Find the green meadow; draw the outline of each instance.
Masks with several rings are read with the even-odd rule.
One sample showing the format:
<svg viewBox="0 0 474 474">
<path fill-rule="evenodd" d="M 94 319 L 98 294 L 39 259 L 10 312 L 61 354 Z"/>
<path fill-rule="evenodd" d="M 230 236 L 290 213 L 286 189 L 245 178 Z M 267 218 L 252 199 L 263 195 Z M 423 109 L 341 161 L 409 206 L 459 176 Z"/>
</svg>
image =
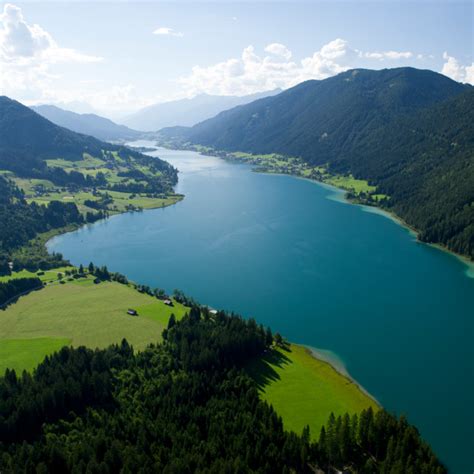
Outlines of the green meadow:
<svg viewBox="0 0 474 474">
<path fill-rule="evenodd" d="M 144 209 L 148 209 L 165 207 L 174 204 L 182 199 L 182 196 L 177 194 L 171 194 L 164 197 L 151 197 L 143 195 L 104 190 L 102 194 L 106 193 L 112 197 L 113 201 L 108 210 L 110 214 L 120 213 L 127 211 L 130 207 Z M 28 183 L 32 180 L 22 180 L 21 183 L 16 179 L 17 184 L 26 192 L 26 198 L 29 203 L 34 202 L 38 204 L 46 205 L 53 201 L 71 202 L 75 203 L 81 212 L 93 211 L 93 209 L 85 205 L 85 200 L 98 201 L 100 197 L 90 192 L 82 191 L 78 192 L 62 191 L 58 189 L 51 189 L 38 196 L 34 195 L 32 192 L 28 193 L 28 189 L 34 188 L 34 183 Z"/>
<path fill-rule="evenodd" d="M 248 367 L 248 372 L 256 382 L 259 388 L 262 398 L 271 404 L 282 418 L 285 428 L 300 433 L 308 424 L 313 438 L 317 438 L 322 426 L 326 423 L 331 412 L 338 416 L 347 412 L 351 414 L 358 413 L 363 409 L 369 407 L 378 408 L 377 403 L 367 395 L 352 381 L 338 372 L 329 364 L 313 357 L 305 347 L 291 344 L 288 350 L 279 348 L 274 350 Z"/>
<path fill-rule="evenodd" d="M 6 369 L 14 369 L 18 374 L 25 370 L 30 371 L 36 367 L 38 363 L 46 356 L 58 350 L 62 347 L 70 344 L 70 339 L 64 338 L 45 338 L 23 339 L 12 339 L 0 340 L 0 374 L 4 373 Z"/>
<path fill-rule="evenodd" d="M 58 280 L 58 274 L 60 273 L 64 274 L 65 270 L 71 270 L 73 267 L 60 267 L 55 269 L 36 272 L 32 272 L 27 270 L 23 270 L 16 272 L 14 272 L 10 275 L 0 276 L 0 282 L 5 282 L 12 279 L 25 278 L 30 278 L 37 277 L 42 281 L 48 283 Z"/>
<path fill-rule="evenodd" d="M 179 319 L 185 314 L 186 308 L 175 301 L 173 307 L 166 306 L 161 300 L 139 292 L 130 286 L 114 282 L 103 282 L 95 285 L 90 277 L 61 284 L 57 282 L 50 283 L 42 290 L 33 292 L 20 298 L 17 303 L 0 312 L 2 323 L 0 327 L 0 374 L 6 367 L 30 370 L 46 356 L 66 344 L 77 346 L 84 345 L 91 348 L 103 348 L 113 343 L 118 343 L 125 337 L 137 350 L 143 350 L 149 343 L 158 342 L 172 312 Z M 131 316 L 126 313 L 129 308 L 137 310 L 139 316 Z"/>
</svg>

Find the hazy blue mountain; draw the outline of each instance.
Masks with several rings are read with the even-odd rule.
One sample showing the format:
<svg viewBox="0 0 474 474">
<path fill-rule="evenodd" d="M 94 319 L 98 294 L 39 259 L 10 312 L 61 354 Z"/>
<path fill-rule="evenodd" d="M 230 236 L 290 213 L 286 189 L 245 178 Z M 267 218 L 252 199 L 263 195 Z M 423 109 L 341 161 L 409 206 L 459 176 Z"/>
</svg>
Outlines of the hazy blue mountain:
<svg viewBox="0 0 474 474">
<path fill-rule="evenodd" d="M 32 107 L 33 110 L 57 125 L 67 128 L 75 132 L 92 136 L 101 140 L 109 141 L 122 140 L 132 140 L 137 138 L 142 134 L 123 125 L 119 125 L 108 119 L 94 114 L 80 114 L 66 110 L 60 108 L 52 105 L 41 105 Z"/>
<path fill-rule="evenodd" d="M 239 105 L 247 104 L 258 99 L 278 94 L 281 90 L 276 88 L 276 90 L 259 93 L 240 97 L 236 96 L 219 96 L 203 94 L 197 96 L 191 99 L 185 99 L 173 101 L 152 105 L 142 109 L 135 113 L 125 118 L 121 122 L 130 127 L 137 130 L 148 131 L 156 131 L 164 127 L 177 126 L 190 126 L 212 117 L 223 111 Z"/>
<path fill-rule="evenodd" d="M 214 147 L 219 150 L 265 153 L 273 152 L 300 157 L 312 165 L 326 165 L 333 173 L 352 174 L 377 186 L 380 193 L 390 196 L 382 205 L 396 213 L 420 231 L 420 238 L 425 241 L 441 243 L 458 252 L 474 257 L 474 97 L 474 88 L 454 81 L 438 73 L 410 68 L 378 70 L 352 70 L 321 81 L 308 81 L 277 95 L 226 111 L 191 128 L 177 127 L 162 130 L 160 134 L 169 141 L 186 142 Z"/>
</svg>

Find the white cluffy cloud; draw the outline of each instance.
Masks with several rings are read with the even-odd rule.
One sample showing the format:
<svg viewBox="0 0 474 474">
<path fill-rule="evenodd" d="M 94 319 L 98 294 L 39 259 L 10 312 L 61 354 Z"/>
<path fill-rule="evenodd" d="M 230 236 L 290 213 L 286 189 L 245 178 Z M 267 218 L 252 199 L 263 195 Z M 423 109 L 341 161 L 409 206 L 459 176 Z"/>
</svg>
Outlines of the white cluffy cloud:
<svg viewBox="0 0 474 474">
<path fill-rule="evenodd" d="M 290 50 L 284 45 L 280 43 L 271 43 L 265 47 L 265 52 L 267 52 L 276 56 L 278 56 L 288 60 L 292 57 L 292 54 Z"/>
<path fill-rule="evenodd" d="M 462 82 L 468 83 L 474 85 L 474 62 L 469 66 L 465 66 L 461 65 L 459 61 L 455 57 L 449 56 L 447 52 L 444 52 L 443 57 L 445 61 L 441 73 L 457 81 Z"/>
<path fill-rule="evenodd" d="M 154 35 L 171 36 L 179 37 L 183 37 L 185 35 L 181 32 L 176 31 L 172 28 L 166 27 L 160 27 L 153 31 Z"/>
<path fill-rule="evenodd" d="M 3 11 L 0 15 L 0 93 L 8 95 L 20 92 L 27 96 L 41 95 L 47 88 L 54 89 L 53 84 L 58 77 L 51 70 L 51 66 L 60 63 L 94 63 L 102 61 L 102 58 L 84 54 L 74 49 L 59 46 L 51 35 L 40 26 L 36 24 L 30 24 L 26 21 L 20 8 L 11 4 L 5 4 Z"/>
<path fill-rule="evenodd" d="M 364 53 L 364 57 L 371 59 L 376 59 L 380 60 L 389 59 L 409 59 L 413 57 L 413 53 L 408 51 L 404 52 L 392 51 L 388 51 L 384 52 L 370 52 Z M 418 59 L 422 59 L 422 56 L 418 55 Z"/>
<path fill-rule="evenodd" d="M 98 62 L 102 60 L 100 57 L 83 54 L 73 49 L 60 47 L 55 41 L 50 34 L 37 24 L 28 24 L 24 18 L 22 11 L 19 7 L 11 4 L 6 4 L 0 17 L 0 61 L 12 64 L 19 64 L 23 65 L 40 60 L 47 63 L 66 62 Z"/>
<path fill-rule="evenodd" d="M 352 48 L 346 40 L 338 38 L 324 45 L 310 56 L 306 57 L 299 61 L 292 60 L 292 53 L 285 45 L 278 43 L 271 43 L 264 48 L 266 55 L 262 57 L 255 53 L 255 48 L 251 45 L 245 48 L 239 58 L 233 58 L 207 67 L 195 66 L 192 70 L 191 74 L 179 80 L 190 95 L 202 92 L 213 94 L 232 95 L 243 95 L 278 88 L 287 88 L 308 79 L 324 79 L 349 69 L 360 66 L 361 61 L 368 63 L 369 67 L 375 67 L 382 62 L 385 66 L 398 65 L 402 62 L 423 60 L 424 55 L 417 55 L 409 51 L 387 51 L 383 52 L 363 51 Z"/>
</svg>

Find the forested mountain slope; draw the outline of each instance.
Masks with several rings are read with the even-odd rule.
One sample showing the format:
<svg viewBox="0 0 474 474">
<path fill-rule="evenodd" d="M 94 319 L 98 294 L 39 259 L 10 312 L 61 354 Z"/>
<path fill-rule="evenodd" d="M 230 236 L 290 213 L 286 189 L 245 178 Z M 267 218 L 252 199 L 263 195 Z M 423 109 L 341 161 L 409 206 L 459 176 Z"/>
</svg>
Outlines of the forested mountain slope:
<svg viewBox="0 0 474 474">
<path fill-rule="evenodd" d="M 390 196 L 381 205 L 394 211 L 408 223 L 420 230 L 420 239 L 429 242 L 441 243 L 458 252 L 474 257 L 474 215 L 473 192 L 474 188 L 473 105 L 474 89 L 434 72 L 407 68 L 377 71 L 353 70 L 322 81 L 308 81 L 278 95 L 221 113 L 216 117 L 190 128 L 165 129 L 161 131 L 163 137 L 182 143 L 188 142 L 212 147 L 219 150 L 248 152 L 261 154 L 270 153 L 299 157 L 309 164 L 326 166 L 331 173 L 350 174 L 377 186 L 377 192 Z"/>
<path fill-rule="evenodd" d="M 168 178 L 173 185 L 176 181 L 176 172 L 170 165 L 161 160 L 148 157 L 124 147 L 106 143 L 87 135 L 80 134 L 54 124 L 40 115 L 16 101 L 4 96 L 0 98 L 0 169 L 10 170 L 25 176 L 31 176 L 46 168 L 45 160 L 62 158 L 71 161 L 81 161 L 86 153 L 99 159 L 106 154 L 110 156 L 120 155 L 124 161 L 137 160 L 143 163 L 153 163 L 156 169 L 163 173 L 163 178 Z"/>
<path fill-rule="evenodd" d="M 94 114 L 79 114 L 51 105 L 42 105 L 31 107 L 34 111 L 46 118 L 57 125 L 64 127 L 75 132 L 92 136 L 98 139 L 107 141 L 122 140 L 133 140 L 139 138 L 142 133 L 131 129 L 123 125 L 119 125 L 108 119 Z"/>
</svg>

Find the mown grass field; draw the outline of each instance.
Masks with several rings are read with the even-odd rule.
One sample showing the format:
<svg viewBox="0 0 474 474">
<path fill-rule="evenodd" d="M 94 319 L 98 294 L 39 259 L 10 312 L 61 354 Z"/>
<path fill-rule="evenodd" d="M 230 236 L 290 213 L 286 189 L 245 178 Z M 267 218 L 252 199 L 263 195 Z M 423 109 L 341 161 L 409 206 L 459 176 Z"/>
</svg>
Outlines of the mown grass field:
<svg viewBox="0 0 474 474">
<path fill-rule="evenodd" d="M 175 301 L 172 308 L 153 297 L 140 293 L 132 287 L 114 282 L 103 282 L 97 285 L 89 278 L 64 284 L 52 283 L 45 288 L 22 297 L 15 304 L 0 312 L 0 374 L 8 367 L 20 370 L 29 370 L 35 366 L 48 354 L 52 353 L 65 344 L 76 346 L 84 345 L 91 348 L 102 348 L 114 343 L 119 343 L 124 337 L 138 350 L 144 349 L 149 343 L 159 341 L 163 330 L 166 326 L 170 315 L 174 313 L 178 319 L 184 315 L 186 308 Z M 135 317 L 127 314 L 129 308 L 137 309 L 139 316 Z"/>
<path fill-rule="evenodd" d="M 251 365 L 247 369 L 252 378 L 257 382 L 262 398 L 272 404 L 278 413 L 282 417 L 285 428 L 300 433 L 305 426 L 309 425 L 312 437 L 318 439 L 321 427 L 326 423 L 331 412 L 337 415 L 358 413 L 363 409 L 372 406 L 375 410 L 378 406 L 375 401 L 359 389 L 357 385 L 347 378 L 339 373 L 329 364 L 313 357 L 305 347 L 291 344 L 288 351 L 283 349 L 277 349 Z"/>
<path fill-rule="evenodd" d="M 4 373 L 6 369 L 14 369 L 19 374 L 24 370 L 31 371 L 45 356 L 58 350 L 62 347 L 71 343 L 70 339 L 64 338 L 38 338 L 34 339 L 14 339 L 0 340 L 0 374 Z"/>
</svg>

